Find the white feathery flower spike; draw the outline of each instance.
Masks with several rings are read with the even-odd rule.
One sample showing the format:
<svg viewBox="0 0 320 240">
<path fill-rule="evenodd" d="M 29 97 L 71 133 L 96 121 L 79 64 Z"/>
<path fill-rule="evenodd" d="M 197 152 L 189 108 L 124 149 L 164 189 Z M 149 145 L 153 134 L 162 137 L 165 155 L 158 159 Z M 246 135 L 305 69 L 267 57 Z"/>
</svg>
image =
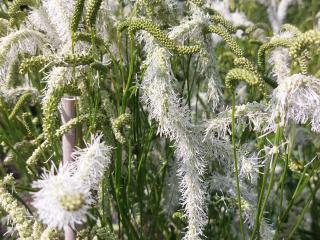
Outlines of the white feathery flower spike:
<svg viewBox="0 0 320 240">
<path fill-rule="evenodd" d="M 26 29 L 22 29 L 18 31 L 13 32 L 6 36 L 0 39 L 0 79 L 5 79 L 10 63 L 15 60 L 18 53 L 21 52 L 28 53 L 35 56 L 37 50 L 41 50 L 45 52 L 46 48 L 46 43 L 48 42 L 44 35 L 37 31 Z"/>
<path fill-rule="evenodd" d="M 57 50 L 61 44 L 61 40 L 59 38 L 55 28 L 53 27 L 51 21 L 50 23 L 49 17 L 45 10 L 42 7 L 38 9 L 32 9 L 32 10 L 28 16 L 28 19 L 32 26 L 37 30 L 45 32 L 51 43 Z"/>
<path fill-rule="evenodd" d="M 41 179 L 34 182 L 32 187 L 40 189 L 39 191 L 33 194 L 34 199 L 33 204 L 37 211 L 40 219 L 51 228 L 63 229 L 63 228 L 68 226 L 75 228 L 75 224 L 80 224 L 86 222 L 89 208 L 93 201 L 90 191 L 90 186 L 72 176 L 70 171 L 69 166 L 60 166 L 58 170 L 53 166 L 50 171 L 47 171 L 42 174 Z"/>
<path fill-rule="evenodd" d="M 90 189 L 97 189 L 100 181 L 105 171 L 108 167 L 111 161 L 111 153 L 112 147 L 106 145 L 102 140 L 103 135 L 102 134 L 98 135 L 91 135 L 91 142 L 87 143 L 85 148 L 81 149 L 80 148 L 73 152 L 72 156 L 75 161 L 71 163 L 73 168 L 74 173 L 74 177 L 78 179 L 84 183 L 90 184 Z"/>
<path fill-rule="evenodd" d="M 158 133 L 167 137 L 175 142 L 176 154 L 179 166 L 178 173 L 181 180 L 180 189 L 182 193 L 182 197 L 181 201 L 185 209 L 186 214 L 188 218 L 188 226 L 184 239 L 189 240 L 194 240 L 199 239 L 203 234 L 203 228 L 206 223 L 205 202 L 205 185 L 201 178 L 206 165 L 202 156 L 201 143 L 201 139 L 198 134 L 192 131 L 193 127 L 190 120 L 190 114 L 186 107 L 181 102 L 174 90 L 172 85 L 175 80 L 171 68 L 169 52 L 163 48 L 157 46 L 152 49 L 146 48 L 152 52 L 148 52 L 148 58 L 146 62 L 148 66 L 141 84 L 142 93 L 142 101 L 146 104 L 150 117 L 156 120 L 159 124 Z"/>
<path fill-rule="evenodd" d="M 261 103 L 253 102 L 245 104 L 236 106 L 235 119 L 238 127 L 240 125 L 245 127 L 249 126 L 256 131 L 263 131 L 263 126 L 267 124 L 269 118 L 269 114 L 268 110 L 266 110 L 268 106 Z M 214 135 L 218 138 L 226 139 L 226 136 L 231 134 L 231 108 L 225 108 L 227 109 L 221 112 L 214 118 L 208 121 L 206 125 L 206 131 L 205 137 L 206 139 L 209 135 L 213 136 Z"/>
<path fill-rule="evenodd" d="M 71 19 L 73 12 L 75 1 L 73 0 L 64 1 L 62 0 L 44 0 L 43 2 L 43 6 L 47 13 L 49 17 L 49 19 L 56 31 L 57 32 L 60 39 L 64 45 L 67 43 L 71 44 L 71 34 L 70 25 Z M 70 49 L 70 45 L 68 49 L 68 46 L 65 50 Z"/>
<path fill-rule="evenodd" d="M 276 127 L 275 123 L 279 114 L 280 117 L 280 125 L 283 126 L 287 125 L 288 121 L 291 120 L 298 124 L 304 124 L 310 121 L 311 125 L 311 129 L 316 132 L 320 132 L 320 79 L 316 78 L 317 77 L 301 74 L 300 73 L 289 76 L 282 80 L 277 88 L 273 92 L 273 98 L 272 116 L 268 126 L 267 130 L 275 131 Z"/>
<path fill-rule="evenodd" d="M 265 5 L 267 8 L 268 18 L 272 27 L 273 31 L 277 33 L 280 29 L 280 28 L 284 21 L 287 14 L 287 9 L 288 11 L 289 6 L 297 2 L 296 0 L 259 0 L 260 3 Z"/>
<path fill-rule="evenodd" d="M 288 48 L 280 47 L 276 47 L 271 53 L 270 57 L 268 61 L 272 66 L 272 73 L 273 75 L 276 79 L 278 83 L 287 77 L 290 73 L 289 62 L 290 64 L 289 50 Z M 283 32 L 271 39 L 271 41 L 274 39 L 290 39 L 295 35 L 289 32 Z"/>
<path fill-rule="evenodd" d="M 241 197 L 241 204 L 243 212 L 245 222 L 247 222 L 250 227 L 254 226 L 257 212 L 256 203 L 258 201 L 252 186 L 248 185 L 245 181 L 240 181 Z M 236 198 L 237 192 L 235 188 L 236 184 L 232 175 L 226 176 L 216 173 L 210 177 L 209 182 L 209 189 L 212 191 L 221 191 L 229 195 L 234 198 Z M 266 240 L 273 239 L 275 232 L 270 225 L 263 220 L 260 224 L 260 232 L 262 239 Z"/>
</svg>

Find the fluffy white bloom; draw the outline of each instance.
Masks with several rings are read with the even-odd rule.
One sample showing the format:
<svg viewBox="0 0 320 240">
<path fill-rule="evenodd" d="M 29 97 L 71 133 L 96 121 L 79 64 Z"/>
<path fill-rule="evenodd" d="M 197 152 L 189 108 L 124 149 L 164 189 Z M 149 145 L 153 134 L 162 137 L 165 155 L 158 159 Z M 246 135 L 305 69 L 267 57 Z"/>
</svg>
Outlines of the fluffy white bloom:
<svg viewBox="0 0 320 240">
<path fill-rule="evenodd" d="M 290 74 L 289 62 L 290 64 L 289 50 L 288 48 L 280 47 L 276 47 L 272 52 L 269 59 L 269 62 L 272 66 L 272 73 L 275 78 L 276 78 L 277 82 L 281 81 Z M 274 39 L 290 39 L 295 35 L 292 33 L 288 32 L 284 32 L 277 35 L 271 39 L 271 41 Z"/>
<path fill-rule="evenodd" d="M 57 32 L 59 37 L 63 44 L 69 43 L 70 47 L 66 47 L 65 51 L 66 51 L 70 50 L 71 36 L 70 24 L 75 2 L 74 0 L 62 1 L 64 0 L 44 0 L 42 4 L 49 17 L 49 19 L 56 32 Z"/>
<path fill-rule="evenodd" d="M 180 24 L 179 25 L 172 28 L 168 34 L 168 37 L 174 39 L 180 39 L 183 41 L 190 38 L 193 39 L 198 39 L 203 36 L 202 35 L 203 27 L 209 24 L 210 22 L 209 16 L 205 14 L 204 13 L 201 9 L 197 8 L 192 8 L 192 15 L 181 20 Z"/>
<path fill-rule="evenodd" d="M 203 227 L 206 222 L 206 218 L 204 202 L 205 190 L 201 177 L 204 172 L 205 166 L 200 145 L 201 143 L 200 138 L 197 133 L 192 131 L 193 127 L 190 120 L 190 113 L 178 97 L 174 90 L 172 85 L 175 80 L 171 69 L 169 52 L 163 48 L 159 47 L 155 44 L 152 52 L 148 52 L 148 58 L 146 62 L 148 66 L 141 84 L 142 94 L 142 101 L 146 104 L 150 117 L 156 120 L 159 124 L 158 133 L 169 138 L 175 142 L 176 154 L 179 166 L 178 173 L 181 180 L 180 186 L 182 194 L 182 203 L 185 207 L 186 214 L 188 218 L 188 229 L 184 239 L 192 240 L 199 239 L 203 232 Z"/>
<path fill-rule="evenodd" d="M 86 221 L 89 208 L 93 201 L 90 191 L 90 186 L 76 178 L 71 175 L 70 170 L 68 166 L 60 166 L 58 170 L 52 167 L 50 171 L 47 171 L 42 174 L 41 179 L 34 182 L 32 187 L 40 189 L 33 195 L 34 199 L 33 204 L 37 211 L 40 219 L 51 228 L 56 228 L 61 229 L 68 226 L 75 228 L 75 224 L 80 224 Z"/>
<path fill-rule="evenodd" d="M 311 128 L 313 131 L 320 132 L 320 79 L 313 76 L 306 75 L 300 74 L 294 74 L 294 75 L 287 77 L 280 82 L 278 87 L 274 90 L 272 96 L 273 105 L 272 110 L 272 116 L 269 125 L 269 129 L 274 131 L 276 127 L 275 123 L 278 115 L 280 116 L 280 123 L 282 127 L 287 124 L 289 120 L 293 120 L 295 122 L 299 124 L 304 124 L 308 121 L 312 122 L 311 123 Z"/>
<path fill-rule="evenodd" d="M 41 7 L 42 8 L 36 9 L 32 9 L 32 10 L 28 16 L 28 19 L 32 26 L 39 31 L 43 31 L 46 35 L 52 44 L 57 50 L 61 44 L 61 40 L 59 38 L 55 28 L 52 25 L 49 19 L 49 17 L 46 11 Z"/>
<path fill-rule="evenodd" d="M 273 50 L 269 59 L 269 63 L 273 65 L 272 72 L 273 76 L 276 78 L 277 82 L 281 81 L 281 80 L 285 79 L 285 77 L 289 75 L 290 71 L 289 64 L 289 50 L 286 48 L 281 47 L 277 47 L 274 51 Z"/>
<path fill-rule="evenodd" d="M 267 109 L 267 106 L 261 103 L 254 102 L 238 106 L 236 106 L 235 117 L 236 125 L 239 126 L 248 127 L 246 126 L 252 127 L 253 130 L 257 131 L 261 131 L 263 127 L 267 122 L 269 117 L 269 113 Z M 231 117 L 232 113 L 231 109 L 227 108 L 226 110 L 221 112 L 215 117 L 208 121 L 206 125 L 206 132 L 205 137 L 209 137 L 209 135 L 214 135 L 218 138 L 226 138 L 226 135 L 231 135 L 231 123 L 232 119 Z"/>
<path fill-rule="evenodd" d="M 18 31 L 13 32 L 6 36 L 0 39 L 0 81 L 5 78 L 7 74 L 8 68 L 11 63 L 16 59 L 18 53 L 21 52 L 28 53 L 32 55 L 36 55 L 36 51 L 41 50 L 45 51 L 46 47 L 47 40 L 44 35 L 36 31 L 27 29 L 22 29 Z"/>
<path fill-rule="evenodd" d="M 267 8 L 268 18 L 274 32 L 278 32 L 285 19 L 287 12 L 289 6 L 297 2 L 296 0 L 259 0 L 260 3 L 265 5 Z"/>
<path fill-rule="evenodd" d="M 252 183 L 256 184 L 257 182 L 258 175 L 259 171 L 259 168 L 263 166 L 263 164 L 259 163 L 259 158 L 257 154 L 255 153 L 250 154 L 250 155 L 243 153 L 240 150 L 241 156 L 238 151 L 239 167 L 239 175 L 241 178 L 249 180 Z"/>
<path fill-rule="evenodd" d="M 197 7 L 193 3 L 191 9 L 192 15 L 181 20 L 180 24 L 172 28 L 168 35 L 171 38 L 176 39 L 180 39 L 183 43 L 186 39 L 190 39 L 194 41 L 204 42 L 204 46 L 200 51 L 199 56 L 192 59 L 193 65 L 197 65 L 199 69 L 197 71 L 203 76 L 206 83 L 208 87 L 207 94 L 207 98 L 212 104 L 214 110 L 217 106 L 221 97 L 221 83 L 217 68 L 215 55 L 213 51 L 217 43 L 216 36 L 211 34 L 204 39 L 203 32 L 202 32 L 204 27 L 210 25 L 210 19 L 208 15 L 203 12 L 203 10 Z"/>
<path fill-rule="evenodd" d="M 71 154 L 75 161 L 72 164 L 74 173 L 74 177 L 80 180 L 84 183 L 89 184 L 91 188 L 96 189 L 105 171 L 109 165 L 111 161 L 111 153 L 112 147 L 107 146 L 102 140 L 102 134 L 96 136 L 92 135 L 90 143 L 86 143 L 86 148 L 80 149 L 80 148 Z"/>
</svg>

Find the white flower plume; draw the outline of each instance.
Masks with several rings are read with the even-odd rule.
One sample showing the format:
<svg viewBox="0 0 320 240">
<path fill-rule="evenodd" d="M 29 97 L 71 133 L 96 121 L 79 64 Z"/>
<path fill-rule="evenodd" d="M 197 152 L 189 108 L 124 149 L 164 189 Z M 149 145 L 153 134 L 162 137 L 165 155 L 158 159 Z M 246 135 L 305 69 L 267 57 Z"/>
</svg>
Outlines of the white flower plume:
<svg viewBox="0 0 320 240">
<path fill-rule="evenodd" d="M 105 171 L 108 167 L 111 161 L 111 153 L 112 147 L 106 145 L 102 140 L 103 135 L 101 134 L 95 136 L 91 136 L 91 141 L 88 143 L 86 143 L 86 148 L 81 149 L 77 149 L 72 155 L 75 161 L 72 164 L 74 173 L 74 177 L 75 177 L 85 183 L 89 183 L 92 189 L 97 188 L 100 181 Z"/>
<path fill-rule="evenodd" d="M 311 129 L 316 132 L 320 132 L 320 79 L 313 76 L 306 75 L 300 74 L 294 74 L 294 75 L 287 77 L 280 82 L 278 87 L 273 91 L 273 101 L 272 116 L 271 120 L 269 124 L 269 130 L 274 130 L 277 116 L 280 115 L 280 124 L 283 126 L 287 124 L 290 119 L 298 124 L 304 124 L 310 121 L 311 125 Z"/>
<path fill-rule="evenodd" d="M 36 51 L 40 50 L 45 51 L 46 47 L 47 40 L 44 35 L 39 32 L 33 30 L 25 29 L 18 30 L 20 31 L 13 32 L 6 36 L 0 39 L 0 79 L 5 79 L 7 74 L 9 65 L 14 61 L 19 53 L 28 53 L 32 55 L 36 55 Z"/>
<path fill-rule="evenodd" d="M 50 171 L 47 171 L 42 174 L 41 179 L 34 182 L 32 187 L 40 189 L 39 191 L 33 194 L 34 198 L 33 204 L 37 211 L 40 219 L 51 228 L 56 228 L 61 229 L 67 226 L 74 228 L 76 224 L 80 224 L 86 222 L 88 210 L 93 201 L 90 191 L 89 185 L 85 184 L 72 176 L 67 166 L 60 166 L 58 170 L 53 166 Z M 76 201 L 68 204 L 72 206 L 65 205 L 63 201 L 66 198 L 71 198 Z"/>
<path fill-rule="evenodd" d="M 172 85 L 175 80 L 171 69 L 170 58 L 170 54 L 163 48 L 155 47 L 152 52 L 148 52 L 150 57 L 147 60 L 148 67 L 145 73 L 144 78 L 141 84 L 141 88 L 143 93 L 142 97 L 142 101 L 146 104 L 150 117 L 156 120 L 159 124 L 158 133 L 169 138 L 175 142 L 176 154 L 179 163 L 178 173 L 181 180 L 180 187 L 182 194 L 182 204 L 184 205 L 186 214 L 188 218 L 188 228 L 186 233 L 184 239 L 191 240 L 200 239 L 200 236 L 203 235 L 203 228 L 206 223 L 205 204 L 205 185 L 202 181 L 201 177 L 205 169 L 205 163 L 202 154 L 203 154 L 200 146 L 201 142 L 201 138 L 196 133 L 192 132 L 193 127 L 190 121 L 190 113 L 178 97 L 174 90 Z"/>
</svg>

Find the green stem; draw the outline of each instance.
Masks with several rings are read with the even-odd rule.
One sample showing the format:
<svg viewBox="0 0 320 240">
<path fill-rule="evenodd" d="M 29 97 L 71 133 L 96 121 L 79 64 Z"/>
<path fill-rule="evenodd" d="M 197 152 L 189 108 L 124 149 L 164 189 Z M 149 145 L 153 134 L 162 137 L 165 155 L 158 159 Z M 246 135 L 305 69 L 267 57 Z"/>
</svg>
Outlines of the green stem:
<svg viewBox="0 0 320 240">
<path fill-rule="evenodd" d="M 130 37 L 130 59 L 129 72 L 126 86 L 124 92 L 122 101 L 121 114 L 125 113 L 126 108 L 127 104 L 127 100 L 129 95 L 129 89 L 132 82 L 132 77 L 134 61 L 134 44 L 133 37 Z"/>
<path fill-rule="evenodd" d="M 261 220 L 263 216 L 264 210 L 270 194 L 272 186 L 274 175 L 278 157 L 279 153 L 277 153 L 273 155 L 271 160 L 272 164 L 271 174 L 270 178 L 269 183 L 265 197 L 262 203 L 262 200 L 264 193 L 266 182 L 269 172 L 269 167 L 268 165 L 264 175 L 262 184 L 259 196 L 258 205 L 258 210 L 257 212 L 255 225 L 251 235 L 251 240 L 253 240 L 256 234 L 259 230 Z M 275 141 L 275 147 L 278 147 L 281 137 L 281 129 L 279 125 L 280 124 L 278 124 L 276 132 Z"/>
<path fill-rule="evenodd" d="M 309 194 L 311 195 L 309 196 L 305 205 L 301 213 L 298 218 L 297 222 L 296 223 L 290 232 L 288 239 L 290 239 L 294 236 L 293 235 L 297 229 L 303 219 L 304 215 L 310 204 L 313 196 L 313 194 Z"/>
<path fill-rule="evenodd" d="M 245 235 L 243 229 L 243 223 L 242 212 L 241 199 L 240 186 L 240 182 L 238 170 L 238 162 L 236 149 L 235 130 L 235 113 L 236 109 L 235 104 L 235 94 L 233 91 L 232 96 L 232 138 L 233 152 L 233 156 L 235 165 L 235 169 L 237 188 L 237 199 L 239 207 L 240 221 L 240 229 L 242 237 L 243 240 L 245 239 Z"/>
</svg>

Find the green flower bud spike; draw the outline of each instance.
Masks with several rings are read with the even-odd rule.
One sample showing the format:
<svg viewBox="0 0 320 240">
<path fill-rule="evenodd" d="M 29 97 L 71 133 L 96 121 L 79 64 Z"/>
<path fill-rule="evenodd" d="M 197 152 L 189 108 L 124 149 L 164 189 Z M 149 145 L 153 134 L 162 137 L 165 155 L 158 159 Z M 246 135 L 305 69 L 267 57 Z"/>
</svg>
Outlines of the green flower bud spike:
<svg viewBox="0 0 320 240">
<path fill-rule="evenodd" d="M 27 209 L 23 206 L 8 192 L 4 183 L 1 179 L 0 182 L 0 205 L 9 215 L 16 228 L 21 239 L 30 239 L 32 234 L 33 224 Z"/>
<path fill-rule="evenodd" d="M 196 53 L 200 51 L 200 45 L 186 46 L 182 46 L 177 44 L 171 39 L 163 32 L 161 31 L 159 27 L 150 21 L 145 19 L 134 19 L 136 20 L 131 20 L 125 21 L 119 24 L 118 29 L 118 33 L 122 32 L 124 29 L 128 28 L 129 36 L 129 37 L 133 37 L 135 32 L 139 30 L 144 30 L 151 34 L 157 41 L 167 49 L 180 55 Z"/>
<path fill-rule="evenodd" d="M 307 74 L 308 72 L 308 60 L 311 58 L 309 50 L 310 50 L 312 46 L 319 46 L 320 42 L 320 31 L 311 30 L 304 33 L 297 36 L 297 37 L 292 44 L 289 51 L 289 55 L 291 56 L 293 60 L 297 60 L 300 66 L 302 74 Z"/>
<path fill-rule="evenodd" d="M 243 51 L 235 40 L 230 34 L 228 31 L 221 27 L 220 26 L 210 25 L 205 30 L 206 33 L 214 33 L 222 37 L 224 40 L 228 45 L 232 51 L 237 57 L 241 57 L 244 55 Z"/>
<path fill-rule="evenodd" d="M 71 23 L 71 31 L 73 34 L 77 31 L 79 23 L 80 23 L 81 17 L 83 13 L 84 6 L 85 0 L 77 0 L 76 2 L 74 11 L 72 16 Z"/>
<path fill-rule="evenodd" d="M 232 22 L 227 20 L 221 15 L 214 15 L 212 16 L 211 17 L 211 18 L 213 22 L 222 26 L 230 33 L 234 33 L 238 30 L 237 29 L 233 24 Z"/>
<path fill-rule="evenodd" d="M 258 51 L 258 70 L 262 73 L 264 73 L 265 69 L 265 63 L 266 65 L 265 59 L 266 53 L 267 51 L 280 46 L 283 47 L 289 48 L 291 45 L 291 41 L 288 39 L 279 38 L 271 41 L 263 44 L 264 45 L 261 45 Z"/>
<path fill-rule="evenodd" d="M 252 72 L 245 69 L 239 68 L 235 68 L 231 70 L 230 70 L 226 76 L 225 81 L 226 87 L 230 89 L 234 89 L 235 83 L 237 81 L 243 81 L 247 82 L 250 86 L 254 86 L 258 85 L 259 87 L 260 80 L 258 76 Z"/>
<path fill-rule="evenodd" d="M 87 11 L 86 18 L 86 23 L 89 28 L 92 28 L 95 24 L 98 13 L 99 10 L 102 2 L 102 0 L 89 0 Z"/>
</svg>

